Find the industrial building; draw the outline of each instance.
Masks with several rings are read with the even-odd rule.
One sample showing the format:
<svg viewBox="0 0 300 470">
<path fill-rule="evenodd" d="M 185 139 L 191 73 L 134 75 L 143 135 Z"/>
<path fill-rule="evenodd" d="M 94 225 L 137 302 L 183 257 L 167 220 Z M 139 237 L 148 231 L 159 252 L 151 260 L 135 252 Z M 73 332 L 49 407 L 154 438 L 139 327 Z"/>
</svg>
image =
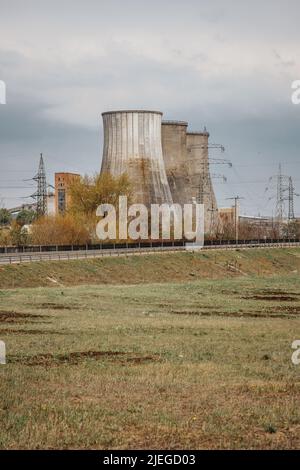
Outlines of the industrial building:
<svg viewBox="0 0 300 470">
<path fill-rule="evenodd" d="M 197 202 L 204 205 L 205 213 L 205 233 L 214 233 L 218 227 L 218 209 L 212 183 L 209 165 L 209 133 L 205 130 L 197 132 L 189 130 L 187 121 L 162 121 L 163 112 L 158 111 L 135 110 L 121 110 L 102 113 L 104 131 L 103 154 L 101 169 L 102 173 L 108 172 L 114 176 L 119 176 L 126 173 L 132 185 L 133 202 L 145 204 L 148 208 L 151 204 L 189 204 Z M 55 173 L 55 182 L 53 186 L 47 184 L 43 157 L 41 153 L 38 171 L 33 179 L 37 184 L 37 190 L 32 196 L 36 201 L 31 207 L 40 215 L 47 215 L 64 214 L 70 206 L 71 201 L 70 188 L 74 181 L 81 179 L 78 173 L 64 172 Z M 16 208 L 12 212 L 18 212 L 21 208 Z"/>
<path fill-rule="evenodd" d="M 121 111 L 110 111 L 102 113 L 104 134 L 103 153 L 101 172 L 107 172 L 116 177 L 126 173 L 131 181 L 134 202 L 145 204 L 148 208 L 152 204 L 178 204 L 203 203 L 205 208 L 205 232 L 212 232 L 217 226 L 217 204 L 211 180 L 208 151 L 209 147 L 209 134 L 206 130 L 199 132 L 188 131 L 188 123 L 184 121 L 162 121 L 163 112 L 157 111 L 135 110 L 123 110 Z M 32 196 L 36 201 L 31 207 L 41 215 L 45 214 L 49 215 L 62 214 L 67 211 L 71 203 L 70 186 L 81 177 L 78 173 L 64 172 L 55 173 L 55 181 L 54 186 L 47 185 L 44 161 L 41 153 L 38 172 L 33 180 L 37 182 L 37 190 Z M 55 191 L 48 191 L 49 186 Z"/>
<path fill-rule="evenodd" d="M 13 219 L 15 219 L 21 211 L 25 210 L 30 211 L 30 210 L 35 211 L 37 210 L 37 204 L 35 203 L 31 203 L 27 204 L 23 204 L 19 206 L 8 209 Z M 49 192 L 46 197 L 46 214 L 49 215 L 54 215 L 55 213 L 55 196 L 53 192 Z"/>
<path fill-rule="evenodd" d="M 63 214 L 67 210 L 69 206 L 71 201 L 71 197 L 69 191 L 71 185 L 75 180 L 80 179 L 80 174 L 62 172 L 64 173 L 55 173 L 55 214 Z"/>
<path fill-rule="evenodd" d="M 211 231 L 217 217 L 217 204 L 213 189 L 209 170 L 208 147 L 209 132 L 188 132 L 188 122 L 180 121 L 162 121 L 162 113 L 158 111 L 126 110 L 124 111 L 113 111 L 103 113 L 104 142 L 101 172 L 109 172 L 115 176 L 127 173 L 132 183 L 136 202 L 148 205 L 156 203 L 173 203 L 184 204 L 196 202 L 203 203 L 205 207 L 205 223 L 206 231 Z"/>
</svg>

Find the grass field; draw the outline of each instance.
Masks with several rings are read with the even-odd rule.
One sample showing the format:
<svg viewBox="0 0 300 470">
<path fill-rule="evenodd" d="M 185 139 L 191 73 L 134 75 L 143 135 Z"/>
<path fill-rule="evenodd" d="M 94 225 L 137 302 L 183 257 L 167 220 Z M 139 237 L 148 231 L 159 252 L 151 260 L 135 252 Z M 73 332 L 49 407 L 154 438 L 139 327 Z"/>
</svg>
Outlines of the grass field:
<svg viewBox="0 0 300 470">
<path fill-rule="evenodd" d="M 128 284 L 164 282 L 182 282 L 197 279 L 213 279 L 252 275 L 261 276 L 296 274 L 300 272 L 300 248 L 277 249 L 248 249 L 212 251 L 166 253 L 132 256 L 108 257 L 84 260 L 66 261 L 38 262 L 8 265 L 0 265 L 0 288 L 56 286 L 56 285 L 71 286 L 78 284 Z"/>
<path fill-rule="evenodd" d="M 294 366 L 291 361 L 293 339 L 300 339 L 300 294 L 299 275 L 300 249 L 274 251 L 255 250 L 250 254 L 233 252 L 202 261 L 188 254 L 190 263 L 180 275 L 174 266 L 184 265 L 181 255 L 163 255 L 160 263 L 150 256 L 146 258 L 146 264 L 153 260 L 151 281 L 145 282 L 145 273 L 138 267 L 143 257 L 107 261 L 102 267 L 107 272 L 113 264 L 119 262 L 119 285 L 115 264 L 114 284 L 84 285 L 74 276 L 73 282 L 80 285 L 72 286 L 70 277 L 65 286 L 55 272 L 57 263 L 35 263 L 26 267 L 8 266 L 10 279 L 15 275 L 15 282 L 22 284 L 21 269 L 30 271 L 33 286 L 34 270 L 38 270 L 43 285 L 42 271 L 48 269 L 53 287 L 11 288 L 0 276 L 0 338 L 6 342 L 8 364 L 0 367 L 0 448 L 122 448 L 198 449 L 225 448 L 300 448 L 300 366 Z M 133 285 L 128 274 L 126 284 L 124 263 L 133 263 L 141 275 Z M 163 273 L 167 264 L 173 264 L 173 280 L 166 282 Z M 274 268 L 271 276 L 261 276 L 272 264 Z M 64 263 L 67 274 L 77 262 Z M 99 260 L 90 262 L 91 273 L 95 268 Z M 233 268 L 228 267 L 226 256 L 230 257 Z M 234 261 L 234 256 L 241 257 L 238 266 Z M 155 264 L 158 272 L 154 283 Z M 259 257 L 261 268 L 255 266 Z"/>
</svg>

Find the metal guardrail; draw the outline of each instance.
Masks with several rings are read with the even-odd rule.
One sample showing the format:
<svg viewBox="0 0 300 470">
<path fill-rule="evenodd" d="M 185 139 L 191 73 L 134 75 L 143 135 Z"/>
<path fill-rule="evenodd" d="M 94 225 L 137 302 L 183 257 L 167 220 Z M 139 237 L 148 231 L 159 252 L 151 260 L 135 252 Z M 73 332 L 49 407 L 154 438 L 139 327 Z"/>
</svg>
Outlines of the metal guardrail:
<svg viewBox="0 0 300 470">
<path fill-rule="evenodd" d="M 57 252 L 35 253 L 22 253 L 11 255 L 0 255 L 0 264 L 12 264 L 37 261 L 60 261 L 67 260 L 86 259 L 113 256 L 154 253 L 156 252 L 169 251 L 174 251 L 183 250 L 183 247 L 177 247 L 139 248 L 117 249 L 119 248 L 108 250 L 90 250 Z"/>
<path fill-rule="evenodd" d="M 21 253 L 42 253 L 47 252 L 76 251 L 114 250 L 116 249 L 147 248 L 171 247 L 178 246 L 184 246 L 185 241 L 181 240 L 179 241 L 156 241 L 128 243 L 105 243 L 89 245 L 40 245 L 18 246 L 0 246 L 0 254 Z"/>
<path fill-rule="evenodd" d="M 84 250 L 75 250 L 44 252 L 25 252 L 10 254 L 0 254 L 0 265 L 11 264 L 15 264 L 38 261 L 58 261 L 95 258 L 110 256 L 115 256 L 143 254 L 161 252 L 184 251 L 187 249 L 182 244 L 178 245 L 172 244 L 168 246 L 153 246 L 145 247 L 141 246 L 137 247 L 120 248 L 116 247 L 110 247 L 110 249 Z M 204 245 L 203 250 L 231 250 L 240 249 L 263 248 L 298 247 L 300 247 L 300 241 L 287 241 L 271 243 L 264 242 L 259 244 L 257 240 L 244 243 L 229 243 Z"/>
<path fill-rule="evenodd" d="M 80 245 L 40 245 L 18 246 L 0 246 L 0 254 L 8 254 L 31 253 L 78 251 L 112 250 L 121 249 L 130 249 L 135 248 L 139 249 L 144 248 L 175 247 L 184 247 L 186 240 L 175 240 L 173 241 L 154 241 L 126 243 L 107 243 Z M 238 245 L 244 245 L 253 244 L 257 245 L 261 244 L 288 243 L 296 242 L 300 244 L 300 239 L 293 238 L 277 239 L 265 238 L 267 239 L 251 239 L 239 240 Z M 205 240 L 204 247 L 215 246 L 236 245 L 236 240 L 231 239 L 229 240 Z"/>
</svg>

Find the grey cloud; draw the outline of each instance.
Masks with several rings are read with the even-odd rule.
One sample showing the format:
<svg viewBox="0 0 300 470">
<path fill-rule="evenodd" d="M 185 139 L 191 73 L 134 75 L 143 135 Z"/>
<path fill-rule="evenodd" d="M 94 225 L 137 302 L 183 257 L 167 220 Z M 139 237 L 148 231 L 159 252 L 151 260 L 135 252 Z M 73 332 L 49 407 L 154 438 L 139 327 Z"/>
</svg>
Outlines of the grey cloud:
<svg viewBox="0 0 300 470">
<path fill-rule="evenodd" d="M 192 0 L 185 2 L 133 1 L 55 1 L 51 2 L 0 0 L 0 78 L 7 82 L 8 105 L 0 107 L 0 144 L 1 180 L 7 178 L 16 167 L 19 180 L 35 172 L 39 152 L 44 151 L 50 180 L 54 171 L 65 170 L 92 173 L 100 168 L 102 138 L 101 112 L 108 109 L 121 108 L 157 108 L 162 110 L 166 118 L 188 120 L 193 129 L 208 127 L 212 141 L 224 143 L 242 181 L 266 180 L 276 169 L 280 160 L 289 161 L 285 170 L 293 174 L 298 192 L 300 107 L 291 105 L 291 82 L 299 77 L 299 62 L 295 50 L 300 38 L 298 22 L 300 4 L 296 1 L 270 0 L 252 2 L 251 10 L 244 2 L 217 0 L 209 2 Z M 256 213 L 265 203 L 261 195 L 264 184 L 258 182 L 249 187 L 238 182 L 237 175 L 225 168 L 216 168 L 215 172 L 225 172 L 229 178 L 227 187 L 215 182 L 220 203 L 225 204 L 227 197 L 238 191 L 252 193 L 243 204 L 247 212 Z M 2 192 L 0 182 L 0 196 L 13 197 L 13 192 Z"/>
<path fill-rule="evenodd" d="M 275 50 L 273 51 L 274 55 L 277 60 L 279 64 L 284 66 L 291 67 L 295 66 L 296 64 L 294 60 L 291 60 L 283 59 L 281 55 Z"/>
</svg>

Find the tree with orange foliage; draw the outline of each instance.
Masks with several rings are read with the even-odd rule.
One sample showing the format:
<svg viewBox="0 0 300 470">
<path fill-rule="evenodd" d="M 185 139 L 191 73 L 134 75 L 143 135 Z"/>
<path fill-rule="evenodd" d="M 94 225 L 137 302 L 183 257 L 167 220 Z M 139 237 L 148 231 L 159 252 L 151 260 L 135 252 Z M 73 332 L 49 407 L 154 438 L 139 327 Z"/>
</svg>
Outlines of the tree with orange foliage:
<svg viewBox="0 0 300 470">
<path fill-rule="evenodd" d="M 85 176 L 73 182 L 70 187 L 70 205 L 66 213 L 53 216 L 45 216 L 35 221 L 32 226 L 31 231 L 31 238 L 33 243 L 46 245 L 50 244 L 65 245 L 79 244 L 80 245 L 91 243 L 96 240 L 96 210 L 99 205 L 103 203 L 107 203 L 114 204 L 117 209 L 120 195 L 126 195 L 130 202 L 131 194 L 131 186 L 127 176 L 124 174 L 118 177 L 114 177 L 110 174 L 105 174 L 97 174 L 91 177 Z"/>
<path fill-rule="evenodd" d="M 34 222 L 31 228 L 31 239 L 33 244 L 40 245 L 83 245 L 89 243 L 91 240 L 91 235 L 84 219 L 74 215 L 68 214 L 63 215 L 45 216 L 40 218 Z"/>
<path fill-rule="evenodd" d="M 115 177 L 108 173 L 100 173 L 91 177 L 85 176 L 73 182 L 70 187 L 70 202 L 69 212 L 75 214 L 83 214 L 89 217 L 95 217 L 97 207 L 101 204 L 107 203 L 112 204 L 117 208 L 119 200 L 119 196 L 127 196 L 130 204 L 131 194 L 132 196 L 131 184 L 126 174 Z"/>
</svg>

